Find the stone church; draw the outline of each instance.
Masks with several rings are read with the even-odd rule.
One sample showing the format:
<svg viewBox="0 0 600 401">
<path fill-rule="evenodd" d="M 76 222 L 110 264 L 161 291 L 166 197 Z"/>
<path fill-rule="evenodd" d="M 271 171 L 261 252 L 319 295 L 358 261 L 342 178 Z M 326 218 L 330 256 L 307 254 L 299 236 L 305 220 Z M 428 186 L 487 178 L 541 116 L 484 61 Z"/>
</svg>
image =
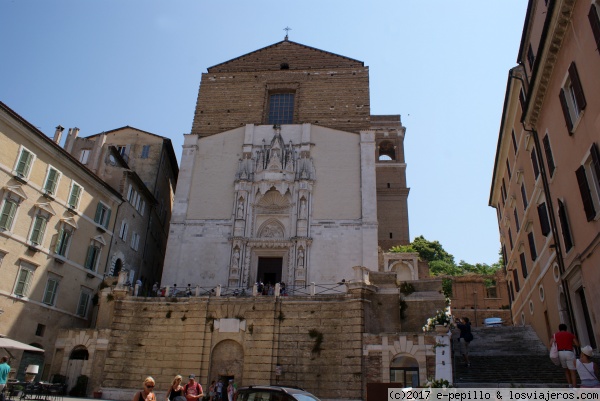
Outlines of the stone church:
<svg viewBox="0 0 600 401">
<path fill-rule="evenodd" d="M 289 41 L 283 41 L 211 67 L 202 76 L 191 134 L 185 136 L 178 186 L 174 203 L 162 285 L 249 288 L 259 281 L 272 284 L 283 282 L 290 288 L 304 287 L 310 283 L 335 283 L 353 277 L 352 267 L 357 265 L 378 271 L 378 246 L 385 251 L 394 245 L 409 243 L 406 178 L 403 142 L 405 130 L 398 115 L 370 115 L 369 69 L 360 61 Z"/>
<path fill-rule="evenodd" d="M 212 67 L 202 77 L 192 131 L 185 136 L 161 286 L 192 286 L 191 296 L 141 297 L 127 293 L 125 272 L 100 292 L 95 329 L 63 331 L 57 342 L 51 372 L 64 376 L 82 349 L 89 353 L 79 371 L 91 377 L 87 391 L 101 392 L 105 399 L 130 400 L 147 374 L 156 378 L 158 398 L 163 397 L 174 375 L 194 373 L 204 387 L 213 380 L 235 380 L 238 385 L 283 384 L 303 387 L 324 400 L 364 400 L 373 385 L 402 387 L 422 385 L 431 377 L 452 379 L 448 336 L 421 331 L 426 319 L 447 305 L 441 291 L 441 280 L 428 277 L 428 267 L 414 254 L 385 253 L 393 245 L 409 243 L 406 178 L 403 142 L 405 131 L 398 115 L 375 116 L 370 114 L 369 71 L 363 62 L 286 40 Z M 256 293 L 257 282 L 286 284 L 286 292 Z"/>
</svg>

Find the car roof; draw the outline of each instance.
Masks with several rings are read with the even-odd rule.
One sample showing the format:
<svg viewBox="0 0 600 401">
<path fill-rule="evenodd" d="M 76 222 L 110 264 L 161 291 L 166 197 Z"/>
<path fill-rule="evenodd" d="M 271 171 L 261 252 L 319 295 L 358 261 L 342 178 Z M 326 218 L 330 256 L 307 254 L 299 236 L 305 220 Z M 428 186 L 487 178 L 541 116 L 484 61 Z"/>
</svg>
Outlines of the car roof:
<svg viewBox="0 0 600 401">
<path fill-rule="evenodd" d="M 291 386 L 283 386 L 263 385 L 254 385 L 256 386 L 251 386 L 243 387 L 237 390 L 240 391 L 253 389 L 266 390 L 278 390 L 287 392 L 292 393 L 306 392 L 305 390 L 299 387 Z"/>
</svg>

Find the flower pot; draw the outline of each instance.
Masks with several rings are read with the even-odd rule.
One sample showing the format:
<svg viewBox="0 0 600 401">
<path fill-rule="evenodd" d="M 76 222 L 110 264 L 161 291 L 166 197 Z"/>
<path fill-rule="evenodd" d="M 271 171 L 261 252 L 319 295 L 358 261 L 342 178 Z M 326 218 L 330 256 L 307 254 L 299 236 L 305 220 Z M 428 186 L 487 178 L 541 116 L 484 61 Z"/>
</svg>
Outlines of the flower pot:
<svg viewBox="0 0 600 401">
<path fill-rule="evenodd" d="M 447 326 L 441 325 L 435 325 L 435 332 L 438 333 L 442 334 L 446 334 L 448 331 L 449 330 Z"/>
</svg>

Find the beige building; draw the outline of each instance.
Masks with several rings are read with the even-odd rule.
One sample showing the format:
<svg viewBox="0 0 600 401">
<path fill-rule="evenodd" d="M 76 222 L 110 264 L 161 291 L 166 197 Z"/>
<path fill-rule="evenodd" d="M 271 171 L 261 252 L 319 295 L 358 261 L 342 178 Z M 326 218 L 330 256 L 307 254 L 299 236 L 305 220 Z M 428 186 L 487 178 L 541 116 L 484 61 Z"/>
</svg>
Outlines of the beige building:
<svg viewBox="0 0 600 401">
<path fill-rule="evenodd" d="M 0 179 L 1 183 L 0 225 L 0 332 L 11 338 L 45 349 L 45 354 L 22 352 L 12 353 L 16 358 L 12 364 L 16 377 L 22 379 L 28 364 L 40 365 L 40 379 L 48 379 L 50 360 L 53 355 L 57 333 L 61 328 L 88 327 L 93 319 L 98 288 L 105 273 L 113 231 L 116 211 L 123 202 L 122 196 L 57 145 L 63 128 L 58 126 L 54 142 L 7 106 L 0 102 Z"/>
<path fill-rule="evenodd" d="M 600 61 L 598 49 L 600 41 L 599 1 L 583 1 L 531 0 L 528 6 L 518 58 L 518 66 L 510 70 L 507 86 L 490 195 L 490 205 L 497 209 L 499 227 L 515 324 L 533 326 L 546 345 L 560 323 L 566 323 L 571 331 L 575 332 L 583 345 L 589 344 L 596 348 L 600 339 L 600 303 L 594 301 L 594 293 L 600 289 L 600 250 L 600 154 L 598 150 L 600 139 L 600 82 L 597 78 Z"/>
<path fill-rule="evenodd" d="M 404 152 L 403 143 L 405 131 L 398 116 L 372 116 L 370 112 L 369 71 L 363 62 L 286 40 L 209 68 L 203 75 L 191 134 L 185 136 L 180 178 L 171 223 L 163 283 L 209 287 L 217 286 L 250 289 L 255 282 L 272 283 L 285 282 L 289 288 L 301 288 L 311 283 L 335 283 L 353 276 L 352 266 L 361 265 L 374 271 L 378 270 L 378 248 L 409 243 Z"/>
<path fill-rule="evenodd" d="M 155 282 L 161 279 L 168 235 L 168 230 L 178 173 L 178 167 L 171 140 L 136 128 L 128 126 L 86 137 L 80 137 L 78 128 L 70 129 L 63 148 L 117 191 L 128 201 L 117 209 L 113 230 L 118 238 L 109 245 L 109 257 L 106 270 L 110 276 L 117 276 L 122 269 L 128 271 L 130 283 L 135 283 L 138 279 L 142 281 L 141 293 L 147 293 Z"/>
</svg>

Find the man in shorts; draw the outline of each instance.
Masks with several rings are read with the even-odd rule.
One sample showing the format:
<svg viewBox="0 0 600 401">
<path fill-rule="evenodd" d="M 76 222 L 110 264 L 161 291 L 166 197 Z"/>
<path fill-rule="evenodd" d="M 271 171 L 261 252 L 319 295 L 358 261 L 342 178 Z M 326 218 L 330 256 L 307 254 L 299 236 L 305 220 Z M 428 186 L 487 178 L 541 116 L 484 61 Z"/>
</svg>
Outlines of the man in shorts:
<svg viewBox="0 0 600 401">
<path fill-rule="evenodd" d="M 574 346 L 579 346 L 579 342 L 575 336 L 575 335 L 567 331 L 567 324 L 560 324 L 558 332 L 554 334 L 552 341 L 556 342 L 559 353 L 559 358 L 561 366 L 564 370 L 568 385 L 572 388 L 576 388 L 576 374 L 575 355 L 573 349 Z"/>
</svg>

